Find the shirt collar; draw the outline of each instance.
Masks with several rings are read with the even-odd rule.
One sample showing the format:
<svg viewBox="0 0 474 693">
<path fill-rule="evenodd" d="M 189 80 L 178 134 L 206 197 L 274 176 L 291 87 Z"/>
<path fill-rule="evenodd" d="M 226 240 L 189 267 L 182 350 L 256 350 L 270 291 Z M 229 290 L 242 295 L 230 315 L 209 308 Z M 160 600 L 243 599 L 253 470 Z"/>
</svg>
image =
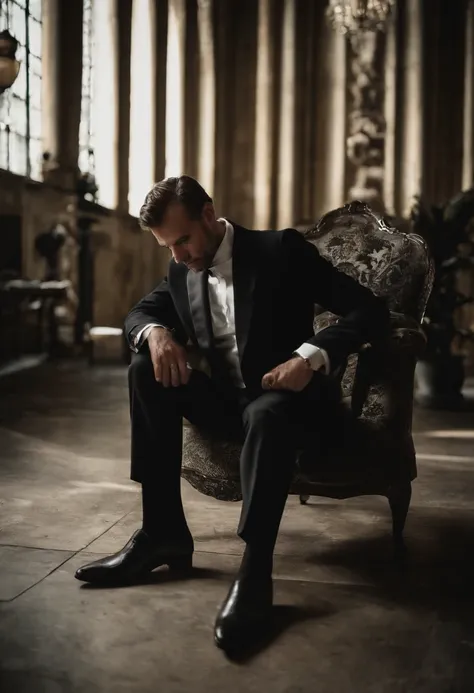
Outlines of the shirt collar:
<svg viewBox="0 0 474 693">
<path fill-rule="evenodd" d="M 234 234 L 234 229 L 231 223 L 226 218 L 219 218 L 218 221 L 225 224 L 226 229 L 225 234 L 217 251 L 214 256 L 211 267 L 210 266 L 211 271 L 218 269 L 220 265 L 228 262 L 232 257 L 233 242 Z"/>
</svg>

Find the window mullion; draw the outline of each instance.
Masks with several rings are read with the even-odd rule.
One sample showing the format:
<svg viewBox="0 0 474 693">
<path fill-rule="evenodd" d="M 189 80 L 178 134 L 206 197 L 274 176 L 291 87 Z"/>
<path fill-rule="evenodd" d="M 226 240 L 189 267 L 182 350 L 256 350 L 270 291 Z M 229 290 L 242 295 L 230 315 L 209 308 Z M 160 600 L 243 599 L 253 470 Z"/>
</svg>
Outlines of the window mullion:
<svg viewBox="0 0 474 693">
<path fill-rule="evenodd" d="M 29 0 L 26 0 L 25 5 L 25 54 L 26 86 L 26 148 L 25 146 L 26 154 L 26 174 L 29 178 L 31 175 L 30 144 L 31 129 L 30 118 L 30 48 L 29 25 Z"/>
</svg>

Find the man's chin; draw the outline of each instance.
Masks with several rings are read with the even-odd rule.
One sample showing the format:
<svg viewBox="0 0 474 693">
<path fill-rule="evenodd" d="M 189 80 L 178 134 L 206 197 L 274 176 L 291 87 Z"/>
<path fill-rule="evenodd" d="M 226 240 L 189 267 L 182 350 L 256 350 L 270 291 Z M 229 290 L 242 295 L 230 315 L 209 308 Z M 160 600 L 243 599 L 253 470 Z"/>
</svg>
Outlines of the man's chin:
<svg viewBox="0 0 474 693">
<path fill-rule="evenodd" d="M 208 265 L 205 261 L 199 260 L 188 263 L 186 265 L 189 270 L 196 272 L 199 272 L 208 269 Z"/>
</svg>

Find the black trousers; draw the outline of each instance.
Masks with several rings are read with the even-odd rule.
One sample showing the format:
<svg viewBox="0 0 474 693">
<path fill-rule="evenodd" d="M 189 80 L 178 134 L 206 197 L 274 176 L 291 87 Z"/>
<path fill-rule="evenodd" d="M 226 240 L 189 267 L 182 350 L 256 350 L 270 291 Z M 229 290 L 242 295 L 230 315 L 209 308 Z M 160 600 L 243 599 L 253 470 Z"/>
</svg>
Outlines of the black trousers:
<svg viewBox="0 0 474 693">
<path fill-rule="evenodd" d="M 256 542 L 270 546 L 275 543 L 296 461 L 296 452 L 308 438 L 333 425 L 340 400 L 340 387 L 333 379 L 318 372 L 307 387 L 300 393 L 281 390 L 251 392 L 232 387 L 222 393 L 208 376 L 194 369 L 187 385 L 165 388 L 155 380 L 150 355 L 147 351 L 133 356 L 129 371 L 132 446 L 131 479 L 154 489 L 153 496 L 158 511 L 156 515 L 170 533 L 181 534 L 186 525 L 181 499 L 180 484 L 182 449 L 182 422 L 183 416 L 193 424 L 224 438 L 237 437 L 243 444 L 240 462 L 240 469 L 243 503 L 238 534 L 245 542 Z"/>
</svg>

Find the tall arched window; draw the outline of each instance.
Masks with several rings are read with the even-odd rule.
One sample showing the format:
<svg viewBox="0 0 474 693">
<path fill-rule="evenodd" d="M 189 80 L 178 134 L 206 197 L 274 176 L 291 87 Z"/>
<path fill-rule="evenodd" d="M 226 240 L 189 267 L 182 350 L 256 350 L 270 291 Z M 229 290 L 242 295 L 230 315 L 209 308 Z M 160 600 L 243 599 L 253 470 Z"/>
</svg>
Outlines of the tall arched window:
<svg viewBox="0 0 474 693">
<path fill-rule="evenodd" d="M 41 180 L 42 154 L 41 129 L 41 103 L 42 5 L 42 0 L 0 0 L 0 30 L 8 29 L 19 42 L 17 57 L 21 64 L 19 75 L 12 87 L 0 96 L 0 168 L 9 170 L 16 174 L 28 176 L 37 180 Z"/>
</svg>

